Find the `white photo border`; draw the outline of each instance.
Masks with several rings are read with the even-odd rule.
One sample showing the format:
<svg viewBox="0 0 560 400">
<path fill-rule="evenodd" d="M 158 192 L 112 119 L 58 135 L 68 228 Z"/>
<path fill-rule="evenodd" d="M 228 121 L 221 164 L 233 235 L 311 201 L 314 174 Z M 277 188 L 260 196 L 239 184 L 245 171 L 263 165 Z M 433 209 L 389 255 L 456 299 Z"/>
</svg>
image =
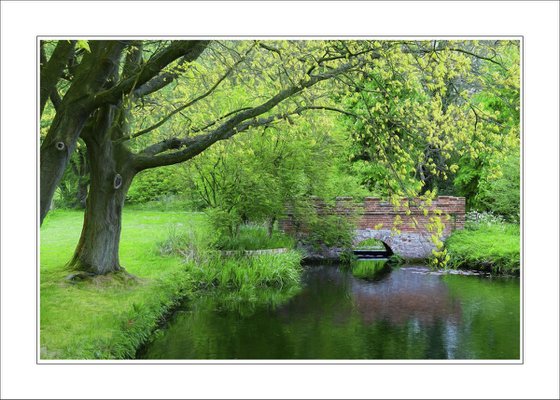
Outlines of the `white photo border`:
<svg viewBox="0 0 560 400">
<path fill-rule="evenodd" d="M 470 398 L 554 398 L 558 393 L 558 254 L 541 254 L 540 248 L 558 250 L 558 3 L 551 2 L 342 2 L 47 2 L 2 2 L 2 204 L 2 337 L 2 397 L 43 398 L 128 398 L 285 397 Z M 160 35 L 200 37 L 335 37 L 404 37 L 523 37 L 524 83 L 522 90 L 523 110 L 523 225 L 523 266 L 528 265 L 528 272 L 522 267 L 523 319 L 527 324 L 523 332 L 523 365 L 482 365 L 478 363 L 450 362 L 421 364 L 399 360 L 395 366 L 383 361 L 374 365 L 323 365 L 292 364 L 222 365 L 197 363 L 193 365 L 132 365 L 126 362 L 91 362 L 86 365 L 37 365 L 35 320 L 36 288 L 29 283 L 34 277 L 38 245 L 36 209 L 38 153 L 31 151 L 24 154 L 8 150 L 15 148 L 37 149 L 38 144 L 32 110 L 36 110 L 36 37 L 81 36 L 85 34 L 97 37 L 101 35 L 156 37 Z M 396 18 L 374 18 L 390 14 Z M 189 15 L 202 16 L 190 20 Z"/>
</svg>

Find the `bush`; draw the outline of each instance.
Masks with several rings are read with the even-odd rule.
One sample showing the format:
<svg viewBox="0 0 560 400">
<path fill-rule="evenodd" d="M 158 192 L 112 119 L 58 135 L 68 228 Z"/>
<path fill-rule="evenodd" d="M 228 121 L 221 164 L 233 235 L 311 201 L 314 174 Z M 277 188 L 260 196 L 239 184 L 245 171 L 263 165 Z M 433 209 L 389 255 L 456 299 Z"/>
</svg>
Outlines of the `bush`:
<svg viewBox="0 0 560 400">
<path fill-rule="evenodd" d="M 208 227 L 200 223 L 196 224 L 189 223 L 185 226 L 175 224 L 168 227 L 168 237 L 163 241 L 157 244 L 159 250 L 162 255 L 169 255 L 178 254 L 184 257 L 186 261 L 193 261 L 197 262 L 204 259 L 206 254 L 214 249 L 216 240 L 215 236 L 212 235 Z"/>
<path fill-rule="evenodd" d="M 518 223 L 520 215 L 520 157 L 518 151 L 505 159 L 501 167 L 501 176 L 496 179 L 483 181 L 480 185 L 479 192 L 476 198 L 480 208 L 491 211 L 502 216 L 509 222 Z"/>
<path fill-rule="evenodd" d="M 388 264 L 392 266 L 397 266 L 405 264 L 406 260 L 401 256 L 397 254 L 392 254 L 388 259 Z"/>
<path fill-rule="evenodd" d="M 493 225 L 502 225 L 506 222 L 503 216 L 494 214 L 493 212 L 488 212 L 470 211 L 465 214 L 465 228 L 471 230 L 476 230 L 482 227 L 489 227 Z"/>
<path fill-rule="evenodd" d="M 338 260 L 341 265 L 345 267 L 350 266 L 356 261 L 358 260 L 357 256 L 356 256 L 351 248 L 347 248 L 340 252 L 339 256 L 339 260 Z"/>
<path fill-rule="evenodd" d="M 233 237 L 237 235 L 240 226 L 242 221 L 239 215 L 235 212 L 228 212 L 220 208 L 211 208 L 205 211 L 208 216 L 209 221 L 216 234 L 216 236 L 220 238 L 227 237 Z"/>
<path fill-rule="evenodd" d="M 342 248 L 349 248 L 352 246 L 353 238 L 354 224 L 348 220 L 347 216 L 330 215 L 324 216 L 321 215 L 314 218 L 306 224 L 306 228 L 308 231 L 303 239 L 304 243 L 313 247 L 318 248 L 322 246 Z"/>
<path fill-rule="evenodd" d="M 180 195 L 169 195 L 161 198 L 157 200 L 152 200 L 140 203 L 127 203 L 126 205 L 127 209 L 142 211 L 191 211 L 196 210 L 196 205 L 193 205 L 191 201 L 187 199 Z"/>
<path fill-rule="evenodd" d="M 140 173 L 136 176 L 127 194 L 127 202 L 134 204 L 140 204 L 157 201 L 172 202 L 184 196 L 185 176 L 183 169 L 171 166 L 160 168 L 147 170 Z"/>
<path fill-rule="evenodd" d="M 176 226 L 171 226 L 167 239 L 157 245 L 163 254 L 178 254 L 184 257 L 188 269 L 200 288 L 217 288 L 241 291 L 254 290 L 258 288 L 281 288 L 299 285 L 300 280 L 302 255 L 294 249 L 284 253 L 231 256 L 224 256 L 220 251 L 216 250 L 216 236 L 209 235 L 208 228 L 197 225 L 180 229 Z M 289 243 L 293 244 L 292 239 L 278 233 L 278 236 L 273 236 L 277 244 L 287 248 Z M 254 236 L 255 229 L 247 229 L 249 239 Z M 267 246 L 271 245 L 271 241 L 267 238 L 265 243 Z M 241 245 L 236 243 L 237 249 Z M 262 233 L 262 229 L 257 231 Z"/>
</svg>

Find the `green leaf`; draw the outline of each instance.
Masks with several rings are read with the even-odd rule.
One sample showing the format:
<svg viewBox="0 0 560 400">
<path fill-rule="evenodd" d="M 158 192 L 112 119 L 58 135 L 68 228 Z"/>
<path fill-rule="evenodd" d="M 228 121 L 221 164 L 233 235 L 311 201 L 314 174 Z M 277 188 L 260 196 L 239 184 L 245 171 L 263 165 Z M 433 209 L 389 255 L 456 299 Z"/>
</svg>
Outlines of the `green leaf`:
<svg viewBox="0 0 560 400">
<path fill-rule="evenodd" d="M 76 48 L 79 49 L 83 49 L 90 53 L 91 53 L 91 50 L 89 45 L 88 40 L 78 40 L 76 44 Z"/>
</svg>

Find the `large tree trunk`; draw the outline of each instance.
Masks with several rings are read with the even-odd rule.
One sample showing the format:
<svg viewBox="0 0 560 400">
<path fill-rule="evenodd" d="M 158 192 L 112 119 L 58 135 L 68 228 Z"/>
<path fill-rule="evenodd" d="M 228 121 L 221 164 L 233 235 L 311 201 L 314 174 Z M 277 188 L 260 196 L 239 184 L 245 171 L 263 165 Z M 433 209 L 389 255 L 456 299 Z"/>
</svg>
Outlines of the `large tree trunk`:
<svg viewBox="0 0 560 400">
<path fill-rule="evenodd" d="M 116 146 L 109 140 L 105 140 L 95 135 L 86 139 L 89 166 L 90 170 L 90 189 L 88 195 L 81 236 L 73 257 L 69 264 L 73 269 L 98 275 L 122 270 L 119 260 L 119 246 L 121 230 L 122 212 L 125 198 L 135 173 L 130 164 L 130 156 L 125 150 Z"/>
<path fill-rule="evenodd" d="M 55 191 L 63 175 L 81 132 L 88 118 L 97 106 L 94 103 L 94 94 L 108 85 L 108 78 L 117 71 L 120 55 L 126 44 L 121 41 L 91 41 L 91 53 L 86 54 L 76 73 L 76 76 L 61 103 L 40 149 L 40 223 L 42 223 L 48 211 Z"/>
</svg>

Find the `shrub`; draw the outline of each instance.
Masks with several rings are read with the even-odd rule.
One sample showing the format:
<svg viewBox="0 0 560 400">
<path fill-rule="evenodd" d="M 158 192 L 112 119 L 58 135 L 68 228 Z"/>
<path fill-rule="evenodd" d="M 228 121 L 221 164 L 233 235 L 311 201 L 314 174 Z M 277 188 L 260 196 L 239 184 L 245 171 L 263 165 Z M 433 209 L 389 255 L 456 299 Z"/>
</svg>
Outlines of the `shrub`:
<svg viewBox="0 0 560 400">
<path fill-rule="evenodd" d="M 404 265 L 406 260 L 401 256 L 397 254 L 392 254 L 388 259 L 388 264 L 390 264 L 392 266 Z"/>
<path fill-rule="evenodd" d="M 520 210 L 520 157 L 519 152 L 515 152 L 505 159 L 501 165 L 501 176 L 492 180 L 488 179 L 481 182 L 477 196 L 477 201 L 481 208 L 485 209 L 504 216 L 507 221 L 515 223 L 519 222 Z"/>
<path fill-rule="evenodd" d="M 207 227 L 202 228 L 190 226 L 180 229 L 175 225 L 169 228 L 169 237 L 158 245 L 160 250 L 164 254 L 179 254 L 184 257 L 187 267 L 199 288 L 217 288 L 240 291 L 245 290 L 254 290 L 260 288 L 281 288 L 299 285 L 300 280 L 302 255 L 294 250 L 283 253 L 229 256 L 224 256 L 221 252 L 216 250 L 215 236 L 209 235 Z M 283 246 L 288 243 L 285 235 L 281 237 Z"/>
<path fill-rule="evenodd" d="M 184 190 L 185 174 L 183 169 L 171 166 L 156 169 L 152 169 L 141 172 L 135 178 L 127 194 L 127 201 L 134 204 L 145 203 L 152 201 L 166 201 L 174 200 L 182 196 Z"/>
<path fill-rule="evenodd" d="M 217 237 L 221 238 L 226 237 L 233 237 L 237 235 L 240 226 L 242 221 L 238 213 L 234 212 L 229 212 L 220 208 L 211 208 L 205 211 L 208 216 L 209 220 L 212 227 L 215 232 Z"/>
<path fill-rule="evenodd" d="M 189 223 L 185 226 L 178 224 L 173 224 L 168 227 L 168 235 L 166 239 L 157 244 L 159 250 L 162 255 L 167 255 L 178 254 L 184 257 L 186 261 L 193 261 L 198 262 L 204 259 L 207 252 L 214 250 L 216 238 L 211 232 L 206 225 L 198 223 Z"/>
<path fill-rule="evenodd" d="M 482 227 L 488 227 L 492 225 L 502 225 L 506 222 L 503 216 L 495 214 L 492 211 L 488 212 L 470 211 L 465 214 L 465 228 L 471 230 L 476 230 Z"/>
<path fill-rule="evenodd" d="M 144 202 L 138 203 L 127 203 L 126 206 L 129 209 L 143 211 L 185 211 L 196 210 L 196 205 L 193 205 L 191 201 L 185 198 L 181 195 L 167 195 L 162 197 L 157 200 L 152 200 Z"/>
<path fill-rule="evenodd" d="M 356 260 L 357 262 L 357 258 L 352 249 L 348 248 L 349 249 L 345 249 L 341 252 L 340 253 L 339 258 L 339 262 L 344 266 L 348 266 L 352 265 Z"/>
<path fill-rule="evenodd" d="M 307 225 L 308 232 L 306 234 L 303 239 L 304 243 L 316 248 L 323 246 L 343 248 L 351 248 L 353 239 L 354 224 L 350 222 L 347 216 L 328 215 L 326 216 L 318 216 L 310 221 Z"/>
</svg>

